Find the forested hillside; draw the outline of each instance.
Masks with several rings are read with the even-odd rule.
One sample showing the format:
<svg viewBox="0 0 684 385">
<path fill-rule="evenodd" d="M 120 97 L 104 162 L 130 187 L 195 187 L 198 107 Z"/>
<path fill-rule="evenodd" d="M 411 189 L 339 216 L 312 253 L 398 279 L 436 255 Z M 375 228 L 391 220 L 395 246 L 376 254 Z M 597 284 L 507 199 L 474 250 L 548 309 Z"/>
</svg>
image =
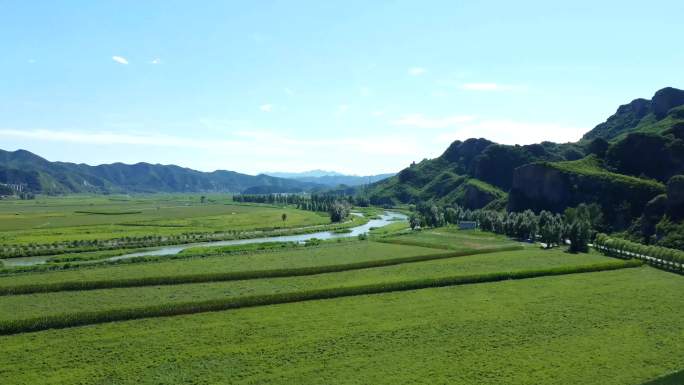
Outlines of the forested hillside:
<svg viewBox="0 0 684 385">
<path fill-rule="evenodd" d="M 627 236 L 648 242 L 656 242 L 673 247 L 684 248 L 684 225 L 680 222 L 684 216 L 684 140 L 684 91 L 673 88 L 665 88 L 656 92 L 651 100 L 637 99 L 618 108 L 616 113 L 587 133 L 578 142 L 559 144 L 548 142 L 522 146 L 501 145 L 482 138 L 453 142 L 440 157 L 412 164 L 393 177 L 375 184 L 365 193 L 371 203 L 385 205 L 431 201 L 445 205 L 455 204 L 471 209 L 506 209 L 510 211 L 543 210 L 559 212 L 582 203 L 596 203 L 602 207 L 606 231 L 625 231 Z"/>
<path fill-rule="evenodd" d="M 164 165 L 141 163 L 130 165 L 118 163 L 95 166 L 60 162 L 51 162 L 25 150 L 11 152 L 0 150 L 0 184 L 13 186 L 28 192 L 50 194 L 88 193 L 167 192 L 242 192 L 249 189 L 258 189 L 269 193 L 282 192 L 300 192 L 324 186 L 318 184 L 268 176 L 262 174 L 255 176 L 221 170 L 207 173 L 172 165 Z"/>
</svg>

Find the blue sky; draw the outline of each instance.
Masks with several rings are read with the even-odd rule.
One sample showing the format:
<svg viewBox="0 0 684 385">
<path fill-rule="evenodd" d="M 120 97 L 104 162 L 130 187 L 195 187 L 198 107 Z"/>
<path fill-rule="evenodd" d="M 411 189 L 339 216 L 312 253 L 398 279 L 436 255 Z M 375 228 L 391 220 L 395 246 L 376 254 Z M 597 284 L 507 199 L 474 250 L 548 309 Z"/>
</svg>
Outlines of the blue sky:
<svg viewBox="0 0 684 385">
<path fill-rule="evenodd" d="M 52 160 L 90 163 L 135 162 L 171 163 L 203 170 L 226 169 L 250 173 L 265 171 L 299 171 L 318 168 L 361 174 L 397 171 L 413 161 L 437 156 L 454 140 L 477 136 L 505 143 L 574 140 L 614 112 L 617 106 L 638 97 L 648 97 L 664 86 L 684 87 L 684 52 L 682 48 L 684 3 L 680 1 L 514 1 L 251 1 L 0 1 L 0 149 L 27 149 Z"/>
</svg>

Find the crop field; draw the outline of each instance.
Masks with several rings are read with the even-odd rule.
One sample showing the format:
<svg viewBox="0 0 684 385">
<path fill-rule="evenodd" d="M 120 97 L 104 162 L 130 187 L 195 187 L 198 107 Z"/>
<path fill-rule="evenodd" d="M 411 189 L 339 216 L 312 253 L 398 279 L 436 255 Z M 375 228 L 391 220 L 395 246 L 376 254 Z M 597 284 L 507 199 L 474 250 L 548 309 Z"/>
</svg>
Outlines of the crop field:
<svg viewBox="0 0 684 385">
<path fill-rule="evenodd" d="M 130 264 L 31 274 L 20 274 L 0 277 L 0 287 L 40 282 L 44 284 L 71 281 L 84 281 L 129 278 L 140 278 L 187 274 L 201 274 L 205 273 L 262 270 L 316 266 L 368 261 L 386 258 L 408 257 L 418 255 L 441 254 L 443 250 L 418 247 L 409 247 L 371 242 L 345 242 L 343 243 L 332 243 L 310 248 L 300 247 L 293 250 L 246 254 L 172 260 L 150 263 Z"/>
<path fill-rule="evenodd" d="M 202 204 L 200 195 L 161 195 L 129 197 L 76 197 L 44 198 L 28 201 L 0 201 L 0 244 L 10 244 L 47 243 L 80 240 L 104 240 L 123 237 L 136 237 L 150 235 L 170 235 L 186 233 L 209 233 L 231 231 L 267 230 L 329 224 L 328 215 L 300 210 L 260 205 L 235 204 L 226 196 L 207 196 Z M 281 216 L 287 213 L 287 218 L 284 222 Z"/>
<path fill-rule="evenodd" d="M 356 286 L 374 284 L 394 283 L 409 280 L 473 275 L 504 271 L 512 272 L 539 269 L 588 265 L 609 261 L 609 258 L 596 254 L 569 254 L 558 251 L 547 252 L 543 250 L 523 251 L 509 251 L 415 262 L 383 267 L 343 271 L 333 274 L 319 274 L 278 278 L 178 285 L 150 286 L 81 291 L 42 293 L 26 295 L 0 296 L 0 321 L 31 318 L 42 316 L 145 306 L 163 303 L 180 303 L 252 295 L 259 295 Z M 425 251 L 417 249 L 412 253 L 425 255 Z"/>
<path fill-rule="evenodd" d="M 648 268 L 612 271 L 351 297 L 164 318 L 147 319 L 0 337 L 3 364 L 0 374 L 6 384 L 115 383 L 119 384 L 188 383 L 369 383 L 558 384 L 638 384 L 677 369 L 684 358 L 684 337 L 681 327 L 681 293 L 684 287 L 681 277 Z"/>
<path fill-rule="evenodd" d="M 504 236 L 477 230 L 461 231 L 453 227 L 445 227 L 443 228 L 433 229 L 408 233 L 395 236 L 391 236 L 383 239 L 384 242 L 408 245 L 425 246 L 453 250 L 474 249 L 485 248 L 489 247 L 493 244 L 514 244 Z"/>
<path fill-rule="evenodd" d="M 118 249 L 50 255 L 59 271 L 39 271 L 5 268 L 0 275 L 0 384 L 213 384 L 217 383 L 246 384 L 359 384 L 434 383 L 535 385 L 540 384 L 676 384 L 684 361 L 683 276 L 645 266 L 639 261 L 612 258 L 595 252 L 572 254 L 561 248 L 547 249 L 481 231 L 462 231 L 452 227 L 413 231 L 400 221 L 370 231 L 370 236 L 298 244 L 291 242 L 189 248 L 178 254 L 106 263 L 97 260 L 131 251 Z M 93 198 L 91 210 L 87 199 L 66 210 L 69 199 L 47 199 L 43 210 L 24 202 L 14 202 L 26 216 L 46 218 L 48 212 L 64 212 L 68 216 L 93 215 L 117 222 L 128 216 L 144 215 L 148 223 L 183 223 L 220 217 L 236 226 L 255 229 L 266 224 L 258 215 L 273 216 L 275 226 L 284 210 L 302 226 L 325 224 L 325 218 L 316 213 L 258 205 L 233 205 L 210 195 L 202 205 L 196 196 L 172 196 L 115 199 L 108 207 L 104 198 Z M 187 202 L 189 215 L 146 213 L 146 205 L 170 205 Z M 110 225 L 99 223 L 40 229 L 57 232 L 122 225 L 125 221 Z M 10 231 L 34 236 L 36 230 L 19 223 Z M 368 209 L 363 213 L 372 217 L 380 212 Z M 131 226 L 155 232 L 154 226 Z M 210 216 L 203 205 L 214 206 Z"/>
</svg>

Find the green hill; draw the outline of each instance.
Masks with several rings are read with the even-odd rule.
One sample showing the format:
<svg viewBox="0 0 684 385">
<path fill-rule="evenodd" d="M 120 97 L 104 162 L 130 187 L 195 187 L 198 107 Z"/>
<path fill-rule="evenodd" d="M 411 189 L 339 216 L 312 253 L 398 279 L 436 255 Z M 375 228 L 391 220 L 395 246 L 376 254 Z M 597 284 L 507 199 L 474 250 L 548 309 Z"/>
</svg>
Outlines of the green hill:
<svg viewBox="0 0 684 385">
<path fill-rule="evenodd" d="M 177 166 L 142 163 L 130 165 L 118 163 L 95 166 L 60 162 L 51 162 L 25 150 L 20 150 L 12 152 L 0 150 L 0 184 L 19 186 L 26 191 L 49 194 L 90 193 L 122 193 L 133 192 L 142 193 L 165 192 L 238 192 L 256 189 L 269 192 L 300 192 L 324 187 L 318 184 L 268 176 L 262 174 L 255 176 L 221 170 L 207 173 Z"/>
<path fill-rule="evenodd" d="M 684 91 L 669 87 L 657 91 L 651 100 L 643 99 L 636 99 L 628 104 L 620 106 L 614 115 L 610 116 L 605 122 L 598 125 L 583 136 L 582 141 L 589 141 L 598 137 L 609 141 L 621 137 L 631 132 L 646 132 L 661 133 L 671 127 L 678 122 L 684 122 Z"/>
<path fill-rule="evenodd" d="M 621 230 L 633 225 L 642 214 L 650 201 L 665 192 L 665 184 L 673 177 L 684 173 L 684 91 L 673 88 L 665 88 L 656 92 L 651 100 L 638 99 L 619 107 L 616 113 L 590 131 L 579 142 L 559 144 L 548 142 L 522 146 L 501 145 L 482 138 L 453 142 L 440 157 L 415 163 L 401 171 L 396 176 L 374 184 L 365 192 L 372 203 L 386 205 L 432 201 L 444 204 L 458 204 L 472 209 L 491 205 L 516 211 L 545 209 L 559 212 L 582 203 L 598 203 L 604 208 L 604 215 L 613 229 Z M 684 216 L 669 210 L 668 215 L 678 217 Z"/>
</svg>

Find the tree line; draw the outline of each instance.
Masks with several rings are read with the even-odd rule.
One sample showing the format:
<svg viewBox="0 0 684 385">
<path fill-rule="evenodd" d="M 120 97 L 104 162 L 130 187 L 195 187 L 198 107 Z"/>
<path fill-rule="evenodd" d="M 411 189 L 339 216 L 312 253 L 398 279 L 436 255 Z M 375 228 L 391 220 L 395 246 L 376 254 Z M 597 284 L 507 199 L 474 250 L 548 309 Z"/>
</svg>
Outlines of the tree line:
<svg viewBox="0 0 684 385">
<path fill-rule="evenodd" d="M 287 206 L 294 206 L 298 209 L 317 212 L 327 212 L 330 216 L 332 222 L 341 222 L 347 218 L 350 214 L 352 205 L 356 203 L 355 197 L 349 196 L 341 196 L 329 194 L 313 194 L 309 195 L 297 194 L 241 194 L 232 196 L 233 202 L 243 202 L 267 204 Z"/>
<path fill-rule="evenodd" d="M 616 257 L 627 258 L 638 258 L 653 266 L 675 271 L 680 273 L 684 273 L 684 251 L 657 246 L 640 244 L 623 239 L 613 238 L 605 234 L 601 233 L 596 236 L 594 243 L 594 247 L 607 255 Z"/>
<path fill-rule="evenodd" d="M 481 230 L 509 236 L 516 239 L 542 242 L 548 248 L 564 244 L 566 240 L 570 240 L 570 252 L 588 252 L 588 244 L 596 233 L 596 228 L 601 226 L 602 220 L 600 208 L 595 205 L 580 204 L 577 208 L 568 208 L 562 215 L 544 211 L 537 214 L 530 210 L 519 212 L 505 212 L 490 210 L 469 210 L 457 205 L 446 206 L 428 202 L 415 205 L 409 218 L 410 228 L 438 227 L 451 224 L 457 224 L 462 221 L 474 221 Z"/>
</svg>

